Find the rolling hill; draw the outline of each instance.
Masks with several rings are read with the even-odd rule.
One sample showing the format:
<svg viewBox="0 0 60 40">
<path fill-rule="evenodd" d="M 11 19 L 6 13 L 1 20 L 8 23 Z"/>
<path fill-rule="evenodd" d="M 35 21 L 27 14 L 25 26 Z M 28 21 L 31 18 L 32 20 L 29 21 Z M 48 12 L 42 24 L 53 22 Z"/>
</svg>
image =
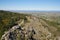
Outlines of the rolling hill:
<svg viewBox="0 0 60 40">
<path fill-rule="evenodd" d="M 54 13 L 51 13 L 51 12 L 45 12 L 45 13 L 41 13 L 40 12 L 38 14 L 37 13 L 29 15 L 28 14 L 20 14 L 21 13 L 9 12 L 9 11 L 0 11 L 0 27 L 1 29 L 0 29 L 0 37 L 1 37 L 1 40 L 60 40 L 60 16 L 58 16 L 58 14 L 54 14 L 55 12 Z M 47 13 L 49 13 L 48 15 Z M 55 15 L 57 15 L 56 17 Z M 4 33 L 4 32 L 6 32 Z M 40 13 L 40 14 L 39 14 Z M 50 14 L 51 13 L 51 14 Z"/>
</svg>

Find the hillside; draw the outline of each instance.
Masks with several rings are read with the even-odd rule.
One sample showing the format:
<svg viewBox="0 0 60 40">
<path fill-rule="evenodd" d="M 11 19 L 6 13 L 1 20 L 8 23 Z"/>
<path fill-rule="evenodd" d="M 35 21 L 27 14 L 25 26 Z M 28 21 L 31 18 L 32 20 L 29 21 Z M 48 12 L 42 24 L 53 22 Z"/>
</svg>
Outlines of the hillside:
<svg viewBox="0 0 60 40">
<path fill-rule="evenodd" d="M 49 15 L 47 16 L 45 15 L 43 16 L 43 15 L 40 15 L 38 16 L 38 15 L 17 14 L 17 13 L 9 12 L 6 14 L 11 13 L 11 14 L 9 14 L 10 16 L 8 17 L 8 15 L 6 15 L 7 17 L 5 17 L 5 13 L 4 16 L 2 20 L 4 19 L 4 23 L 6 18 L 7 18 L 8 21 L 13 16 L 13 18 L 14 19 L 11 24 L 8 23 L 2 24 L 3 21 L 1 21 L 1 24 L 4 25 L 3 27 L 3 29 L 1 29 L 1 33 L 3 33 L 3 35 L 1 36 L 1 40 L 60 40 L 60 23 L 59 23 L 60 19 L 59 19 L 60 17 L 59 16 Z M 15 22 L 19 22 L 16 25 Z M 4 11 L 0 13 L 6 12 L 6 11 Z M 14 23 L 12 26 L 11 24 Z M 6 26 L 7 25 L 9 24 L 9 26 Z M 9 22 L 11 22 L 12 19 Z M 15 17 L 17 17 L 16 19 Z M 58 19 L 58 21 L 56 19 Z M 7 27 L 5 28 L 5 26 Z M 3 32 L 5 32 L 4 34 Z M 7 24 L 5 25 L 5 24 Z M 2 28 L 2 26 L 1 27 Z M 6 30 L 6 29 L 8 29 Z M 1 15 L 2 15 L 2 14 Z M 23 16 L 22 16 L 23 15 Z M 9 18 L 10 17 L 10 18 Z M 4 18 L 5 18 L 5 19 Z M 9 19 L 8 18 L 9 18 Z M 17 19 L 17 20 L 16 20 Z M 11 25 L 11 26 L 10 25 Z M 3 29 L 4 29 L 4 30 Z M 2 31 L 3 30 L 3 31 Z"/>
<path fill-rule="evenodd" d="M 21 14 L 12 12 L 0 10 L 0 39 L 3 33 L 4 35 L 4 32 L 8 30 L 13 26 L 17 24 L 16 22 L 21 19 L 24 19 L 25 21 L 25 16 L 28 16 L 25 14 Z"/>
</svg>

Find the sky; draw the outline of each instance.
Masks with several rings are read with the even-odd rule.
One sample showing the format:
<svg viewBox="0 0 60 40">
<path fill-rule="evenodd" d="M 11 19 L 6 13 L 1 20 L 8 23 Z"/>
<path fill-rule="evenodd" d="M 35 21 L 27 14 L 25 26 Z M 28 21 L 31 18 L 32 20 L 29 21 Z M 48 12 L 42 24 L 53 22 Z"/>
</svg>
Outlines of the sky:
<svg viewBox="0 0 60 40">
<path fill-rule="evenodd" d="M 39 10 L 42 11 L 40 10 L 45 11 L 60 11 L 60 0 L 0 0 L 0 10 Z"/>
</svg>

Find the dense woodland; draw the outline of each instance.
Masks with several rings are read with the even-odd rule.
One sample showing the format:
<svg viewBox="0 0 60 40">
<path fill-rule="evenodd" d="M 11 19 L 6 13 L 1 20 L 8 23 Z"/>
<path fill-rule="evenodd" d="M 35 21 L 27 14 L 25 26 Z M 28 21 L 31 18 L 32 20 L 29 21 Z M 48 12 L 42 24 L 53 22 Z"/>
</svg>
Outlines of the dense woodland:
<svg viewBox="0 0 60 40">
<path fill-rule="evenodd" d="M 16 20 L 17 21 L 21 19 L 25 19 L 26 14 L 15 13 L 13 12 L 6 11 L 0 10 L 0 39 L 1 37 L 4 33 L 4 31 L 9 30 L 12 26 L 16 24 Z"/>
</svg>

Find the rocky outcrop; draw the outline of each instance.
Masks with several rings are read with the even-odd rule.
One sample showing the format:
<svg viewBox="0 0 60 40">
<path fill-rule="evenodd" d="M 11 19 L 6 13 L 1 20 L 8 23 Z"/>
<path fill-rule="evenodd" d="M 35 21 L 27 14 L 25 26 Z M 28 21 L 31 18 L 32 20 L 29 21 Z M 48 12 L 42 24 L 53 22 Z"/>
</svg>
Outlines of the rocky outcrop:
<svg viewBox="0 0 60 40">
<path fill-rule="evenodd" d="M 47 25 L 46 26 L 45 28 L 41 23 L 42 21 L 44 23 L 43 21 L 38 18 L 34 16 L 31 17 L 28 17 L 28 20 L 31 22 L 24 23 L 24 21 L 23 21 L 19 24 L 14 26 L 9 30 L 7 32 L 6 31 L 4 35 L 2 35 L 1 40 L 60 40 L 59 38 L 60 38 L 60 37 L 54 37 L 53 35 L 54 34 L 50 32 L 47 26 L 50 26 L 45 23 Z M 24 25 L 22 28 L 21 24 L 25 24 Z"/>
<path fill-rule="evenodd" d="M 32 27 L 30 31 L 30 29 L 26 30 L 23 29 L 25 28 L 21 28 L 21 27 L 17 25 L 18 26 L 13 26 L 9 31 L 5 32 L 4 36 L 3 34 L 1 40 L 18 40 L 16 39 L 21 40 L 35 40 L 33 37 L 33 36 L 35 33 L 34 29 Z M 20 36 L 20 39 L 18 39 L 18 36 Z"/>
</svg>

